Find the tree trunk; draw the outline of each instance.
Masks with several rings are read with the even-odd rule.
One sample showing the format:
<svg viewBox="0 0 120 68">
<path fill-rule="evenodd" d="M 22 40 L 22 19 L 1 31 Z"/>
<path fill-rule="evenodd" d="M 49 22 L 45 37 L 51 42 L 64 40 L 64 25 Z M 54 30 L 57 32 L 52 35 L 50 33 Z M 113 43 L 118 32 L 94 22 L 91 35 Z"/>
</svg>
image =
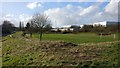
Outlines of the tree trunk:
<svg viewBox="0 0 120 68">
<path fill-rule="evenodd" d="M 30 37 L 32 38 L 32 33 L 30 33 Z"/>
<path fill-rule="evenodd" d="M 42 28 L 41 26 L 40 35 L 40 42 L 42 39 Z"/>
<path fill-rule="evenodd" d="M 32 28 L 29 28 L 30 36 L 32 39 Z"/>
</svg>

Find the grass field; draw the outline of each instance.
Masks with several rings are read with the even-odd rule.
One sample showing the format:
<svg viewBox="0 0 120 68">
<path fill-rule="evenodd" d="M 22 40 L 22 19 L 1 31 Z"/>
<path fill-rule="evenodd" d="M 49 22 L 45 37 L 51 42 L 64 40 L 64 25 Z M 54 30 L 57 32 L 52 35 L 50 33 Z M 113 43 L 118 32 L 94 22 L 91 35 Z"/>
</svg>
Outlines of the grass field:
<svg viewBox="0 0 120 68">
<path fill-rule="evenodd" d="M 79 33 L 77 34 L 43 34 L 43 40 L 53 40 L 51 41 L 58 40 L 62 40 L 67 42 L 78 43 L 76 44 L 83 43 L 92 43 L 105 42 L 109 42 L 118 40 L 118 37 L 116 33 L 116 38 L 114 39 L 113 33 L 112 35 L 104 36 L 103 35 L 100 39 L 100 36 L 95 33 Z M 34 35 L 35 38 L 39 38 L 39 35 L 37 34 Z"/>
<path fill-rule="evenodd" d="M 112 35 L 110 36 L 105 36 L 101 39 L 99 39 L 99 36 L 98 36 L 93 33 L 89 33 L 73 34 L 44 34 L 43 37 L 43 41 L 41 42 L 39 42 L 39 36 L 38 34 L 34 34 L 33 38 L 27 37 L 22 37 L 20 32 L 18 32 L 12 35 L 15 37 L 11 38 L 9 36 L 3 37 L 3 40 L 6 40 L 2 42 L 2 57 L 3 55 L 2 61 L 3 67 L 8 66 L 75 66 L 83 68 L 90 67 L 92 67 L 91 66 L 95 68 L 101 66 L 107 66 L 110 68 L 117 66 L 118 59 L 118 55 L 117 48 L 118 42 L 114 41 L 118 39 L 113 39 Z M 56 40 L 61 40 L 69 42 L 80 43 L 76 46 L 72 46 L 58 45 L 59 43 L 64 44 L 64 42 L 58 41 L 54 41 Z M 101 40 L 104 39 L 106 40 Z M 51 40 L 53 41 L 50 41 Z"/>
</svg>

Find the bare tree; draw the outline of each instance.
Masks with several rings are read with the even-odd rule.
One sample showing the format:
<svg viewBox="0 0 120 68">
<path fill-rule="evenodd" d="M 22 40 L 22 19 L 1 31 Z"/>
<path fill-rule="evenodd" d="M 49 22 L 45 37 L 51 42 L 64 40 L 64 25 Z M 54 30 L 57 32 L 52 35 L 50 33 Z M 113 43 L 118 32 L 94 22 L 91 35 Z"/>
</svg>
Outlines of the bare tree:
<svg viewBox="0 0 120 68">
<path fill-rule="evenodd" d="M 44 14 L 35 14 L 32 19 L 31 22 L 32 20 L 32 26 L 39 28 L 40 34 L 40 40 L 41 42 L 43 32 L 43 28 L 48 25 L 48 21 L 47 23 L 48 20 L 48 16 Z"/>
</svg>

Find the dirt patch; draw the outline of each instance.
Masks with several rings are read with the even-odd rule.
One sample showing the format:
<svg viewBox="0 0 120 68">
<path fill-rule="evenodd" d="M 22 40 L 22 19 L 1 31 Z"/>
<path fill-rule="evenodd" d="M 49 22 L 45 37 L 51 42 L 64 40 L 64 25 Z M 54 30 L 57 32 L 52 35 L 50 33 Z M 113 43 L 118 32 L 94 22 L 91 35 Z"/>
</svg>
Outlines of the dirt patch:
<svg viewBox="0 0 120 68">
<path fill-rule="evenodd" d="M 55 48 L 68 47 L 74 47 L 78 45 L 76 44 L 70 43 L 62 41 L 41 41 L 40 44 L 42 47 L 49 48 Z"/>
</svg>

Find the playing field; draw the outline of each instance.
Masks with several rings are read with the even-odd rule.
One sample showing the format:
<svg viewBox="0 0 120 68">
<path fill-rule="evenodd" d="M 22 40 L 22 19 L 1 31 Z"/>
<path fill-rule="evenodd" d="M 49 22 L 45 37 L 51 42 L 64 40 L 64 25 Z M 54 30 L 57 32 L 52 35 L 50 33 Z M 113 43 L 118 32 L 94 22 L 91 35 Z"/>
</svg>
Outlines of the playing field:
<svg viewBox="0 0 120 68">
<path fill-rule="evenodd" d="M 77 43 L 77 44 L 82 43 L 91 43 L 104 42 L 109 42 L 118 40 L 117 34 L 115 35 L 115 39 L 113 34 L 111 35 L 102 36 L 98 35 L 95 33 L 79 33 L 77 34 L 43 34 L 43 40 L 52 40 L 52 41 L 56 40 L 60 40 L 68 42 Z M 39 38 L 39 34 L 34 34 L 35 39 L 36 38 Z"/>
</svg>

